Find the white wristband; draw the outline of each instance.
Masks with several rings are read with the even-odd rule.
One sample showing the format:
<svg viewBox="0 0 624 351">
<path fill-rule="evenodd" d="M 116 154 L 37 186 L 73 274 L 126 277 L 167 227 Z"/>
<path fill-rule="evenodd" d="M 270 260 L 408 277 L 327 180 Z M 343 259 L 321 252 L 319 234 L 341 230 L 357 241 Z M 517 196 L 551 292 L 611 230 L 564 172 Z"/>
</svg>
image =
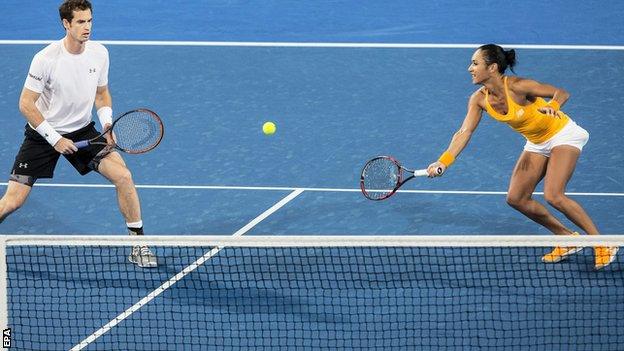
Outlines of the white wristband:
<svg viewBox="0 0 624 351">
<path fill-rule="evenodd" d="M 38 125 L 35 129 L 41 136 L 45 138 L 48 143 L 52 146 L 56 146 L 55 145 L 62 137 L 58 132 L 54 130 L 52 126 L 46 121 L 44 120 L 43 122 Z"/>
<path fill-rule="evenodd" d="M 112 124 L 112 117 L 113 113 L 112 112 L 112 108 L 108 106 L 103 106 L 97 110 L 97 114 L 101 125 L 103 127 L 107 124 Z"/>
</svg>

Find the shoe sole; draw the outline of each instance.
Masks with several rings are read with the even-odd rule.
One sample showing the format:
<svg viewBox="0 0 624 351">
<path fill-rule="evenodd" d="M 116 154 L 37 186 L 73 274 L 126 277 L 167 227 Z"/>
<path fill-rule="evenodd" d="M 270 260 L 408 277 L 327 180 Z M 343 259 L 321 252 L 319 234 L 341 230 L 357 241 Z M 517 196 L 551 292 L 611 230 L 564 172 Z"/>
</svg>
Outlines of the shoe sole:
<svg viewBox="0 0 624 351">
<path fill-rule="evenodd" d="M 543 256 L 542 258 L 542 262 L 547 263 L 557 263 L 562 261 L 568 258 L 568 256 L 572 255 L 581 251 L 585 247 L 578 247 L 569 251 L 564 254 L 559 256 L 557 259 L 553 260 L 546 260 Z"/>
</svg>

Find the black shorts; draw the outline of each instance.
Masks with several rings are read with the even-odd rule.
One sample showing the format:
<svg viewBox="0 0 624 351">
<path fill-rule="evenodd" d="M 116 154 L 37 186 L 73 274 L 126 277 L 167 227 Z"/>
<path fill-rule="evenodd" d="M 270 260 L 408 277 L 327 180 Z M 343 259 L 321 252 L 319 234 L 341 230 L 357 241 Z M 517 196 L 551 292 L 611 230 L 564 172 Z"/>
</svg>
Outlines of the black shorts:
<svg viewBox="0 0 624 351">
<path fill-rule="evenodd" d="M 11 173 L 11 179 L 19 179 L 28 178 L 32 179 L 32 184 L 38 178 L 52 178 L 58 160 L 61 154 L 54 149 L 39 133 L 27 124 L 25 128 L 25 138 L 17 155 Z M 100 160 L 111 151 L 104 145 L 91 145 L 69 155 L 63 155 L 82 176 L 93 170 L 97 170 Z M 95 123 L 91 122 L 90 124 L 76 131 L 62 135 L 64 137 L 74 141 L 96 138 L 100 134 L 94 127 Z M 98 141 L 106 141 L 102 136 Z"/>
</svg>

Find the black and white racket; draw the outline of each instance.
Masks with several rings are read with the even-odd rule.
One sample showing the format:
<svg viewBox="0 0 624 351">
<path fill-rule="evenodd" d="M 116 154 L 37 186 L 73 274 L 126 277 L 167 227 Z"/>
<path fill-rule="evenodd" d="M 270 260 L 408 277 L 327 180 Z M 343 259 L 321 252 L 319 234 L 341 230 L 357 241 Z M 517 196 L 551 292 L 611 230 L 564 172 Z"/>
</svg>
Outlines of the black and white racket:
<svg viewBox="0 0 624 351">
<path fill-rule="evenodd" d="M 138 154 L 147 152 L 155 148 L 162 140 L 164 133 L 164 126 L 159 116 L 153 111 L 146 109 L 136 109 L 125 113 L 116 118 L 110 127 L 98 136 L 89 140 L 76 141 L 74 144 L 78 149 L 93 145 L 108 145 L 105 141 L 101 141 L 101 137 L 104 137 L 108 133 L 112 134 L 114 142 L 114 147 L 123 152 L 133 154 Z"/>
<path fill-rule="evenodd" d="M 412 170 L 404 167 L 395 159 L 390 156 L 377 156 L 368 161 L 362 169 L 360 181 L 360 187 L 364 196 L 371 200 L 384 200 L 395 194 L 400 187 L 408 181 L 416 177 L 428 176 L 427 169 Z M 438 175 L 442 173 L 442 169 L 438 167 L 437 171 Z"/>
</svg>

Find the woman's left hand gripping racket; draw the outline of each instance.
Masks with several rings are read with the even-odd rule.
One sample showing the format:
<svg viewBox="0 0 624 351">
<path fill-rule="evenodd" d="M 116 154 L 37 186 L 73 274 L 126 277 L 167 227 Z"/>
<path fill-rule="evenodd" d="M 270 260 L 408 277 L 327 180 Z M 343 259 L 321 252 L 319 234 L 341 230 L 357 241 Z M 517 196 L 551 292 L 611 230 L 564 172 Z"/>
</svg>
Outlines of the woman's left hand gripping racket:
<svg viewBox="0 0 624 351">
<path fill-rule="evenodd" d="M 395 194 L 400 187 L 408 181 L 415 177 L 428 176 L 427 169 L 411 170 L 404 167 L 395 159 L 389 156 L 377 156 L 368 161 L 361 172 L 360 187 L 365 197 L 371 200 L 384 200 Z M 437 169 L 438 174 L 442 173 L 442 169 Z"/>
<path fill-rule="evenodd" d="M 107 141 L 102 141 L 100 137 L 105 137 L 109 132 L 114 141 L 113 147 L 126 153 L 135 154 L 145 153 L 155 148 L 162 140 L 164 133 L 164 126 L 159 116 L 153 111 L 146 109 L 136 109 L 125 113 L 115 119 L 111 126 L 97 137 L 87 140 L 78 141 L 74 143 L 77 148 L 83 148 L 93 144 L 108 145 Z"/>
</svg>

